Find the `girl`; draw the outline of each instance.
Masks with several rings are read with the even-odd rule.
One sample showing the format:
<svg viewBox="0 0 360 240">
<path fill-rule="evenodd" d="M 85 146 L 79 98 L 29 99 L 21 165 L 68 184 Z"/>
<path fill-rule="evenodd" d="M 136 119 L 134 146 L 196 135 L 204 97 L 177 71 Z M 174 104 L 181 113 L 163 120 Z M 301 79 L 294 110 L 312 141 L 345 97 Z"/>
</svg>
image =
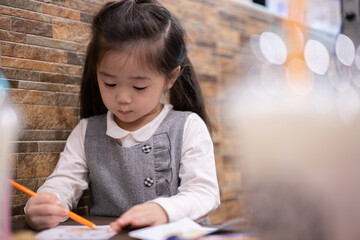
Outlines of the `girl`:
<svg viewBox="0 0 360 240">
<path fill-rule="evenodd" d="M 212 142 L 207 129 L 208 121 L 199 85 L 188 57 L 183 29 L 172 15 L 155 0 L 123 0 L 106 4 L 94 19 L 92 32 L 93 36 L 89 45 L 82 80 L 80 109 L 82 118 L 69 137 L 54 172 L 50 175 L 42 187 L 38 189 L 39 196 L 30 198 L 26 207 L 26 216 L 30 225 L 38 230 L 56 226 L 66 215 L 66 209 L 74 208 L 85 189 L 90 188 L 90 215 L 114 216 L 119 218 L 111 224 L 111 230 L 117 231 L 129 225 L 140 227 L 166 223 L 188 217 L 197 221 L 203 221 L 211 211 L 219 205 L 219 196 Z M 169 90 L 170 104 L 160 103 L 163 94 Z"/>
</svg>

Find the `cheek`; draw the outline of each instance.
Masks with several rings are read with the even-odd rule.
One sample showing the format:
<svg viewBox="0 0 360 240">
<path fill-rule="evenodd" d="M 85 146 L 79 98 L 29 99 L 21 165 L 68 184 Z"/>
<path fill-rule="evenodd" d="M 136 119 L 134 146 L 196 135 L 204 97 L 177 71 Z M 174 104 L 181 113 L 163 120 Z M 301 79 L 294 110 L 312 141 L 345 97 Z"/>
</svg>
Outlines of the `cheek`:
<svg viewBox="0 0 360 240">
<path fill-rule="evenodd" d="M 158 92 L 149 92 L 147 93 L 137 97 L 136 100 L 137 105 L 138 105 L 142 106 L 146 108 L 151 107 L 159 101 L 159 97 Z"/>
<path fill-rule="evenodd" d="M 111 95 L 110 93 L 109 95 L 109 91 L 103 86 L 99 86 L 100 95 L 105 105 L 108 105 L 110 101 Z"/>
<path fill-rule="evenodd" d="M 103 87 L 99 85 L 99 91 L 102 98 L 104 98 L 105 94 L 104 93 L 104 88 Z"/>
</svg>

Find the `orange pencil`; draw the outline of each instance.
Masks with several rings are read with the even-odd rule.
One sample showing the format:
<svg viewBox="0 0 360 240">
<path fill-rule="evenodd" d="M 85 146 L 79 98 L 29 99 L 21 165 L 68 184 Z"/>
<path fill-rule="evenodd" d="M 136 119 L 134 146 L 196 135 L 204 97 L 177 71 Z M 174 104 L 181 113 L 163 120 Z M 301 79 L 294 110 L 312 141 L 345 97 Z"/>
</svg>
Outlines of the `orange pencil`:
<svg viewBox="0 0 360 240">
<path fill-rule="evenodd" d="M 83 225 L 88 226 L 88 227 L 93 229 L 97 229 L 96 225 L 93 223 L 71 211 L 68 211 L 67 216 Z M 38 196 L 38 194 L 31 190 L 23 186 L 12 180 L 9 180 L 14 188 L 32 197 L 34 196 Z"/>
</svg>

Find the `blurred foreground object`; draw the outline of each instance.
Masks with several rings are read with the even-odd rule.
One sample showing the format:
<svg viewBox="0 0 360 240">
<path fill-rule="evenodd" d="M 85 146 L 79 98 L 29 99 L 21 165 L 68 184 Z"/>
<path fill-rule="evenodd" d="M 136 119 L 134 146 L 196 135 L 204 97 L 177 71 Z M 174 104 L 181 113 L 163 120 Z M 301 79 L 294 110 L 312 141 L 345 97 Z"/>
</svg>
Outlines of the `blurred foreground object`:
<svg viewBox="0 0 360 240">
<path fill-rule="evenodd" d="M 21 231 L 16 233 L 12 236 L 11 240 L 35 240 L 35 233 L 32 231 L 26 230 L 28 231 L 23 230 L 25 231 Z"/>
<path fill-rule="evenodd" d="M 0 71 L 0 239 L 6 240 L 10 239 L 10 216 L 9 212 L 10 208 L 9 203 L 9 186 L 8 182 L 9 172 L 9 162 L 10 154 L 12 151 L 12 143 L 15 139 L 15 133 L 17 129 L 18 124 L 18 120 L 16 112 L 10 104 L 7 93 L 8 83 L 4 75 Z"/>
<path fill-rule="evenodd" d="M 290 84 L 293 79 L 290 74 L 271 74 L 269 68 L 264 67 L 259 69 L 267 74 L 267 81 L 253 76 L 237 88 L 232 87 L 233 96 L 229 101 L 229 113 L 238 146 L 239 158 L 242 162 L 243 182 L 245 189 L 251 190 L 248 203 L 253 215 L 252 224 L 258 229 L 261 240 L 293 240 L 300 239 L 327 240 L 360 239 L 360 230 L 357 225 L 360 221 L 360 189 L 358 185 L 360 181 L 360 113 L 359 88 L 352 83 L 340 90 L 332 86 L 330 79 L 322 78 L 312 80 L 312 87 L 300 92 Z M 301 82 L 308 83 L 308 78 Z M 271 70 L 277 70 L 274 66 Z"/>
<path fill-rule="evenodd" d="M 240 156 L 243 164 L 244 188 L 252 190 L 247 202 L 252 211 L 252 224 L 258 230 L 260 239 L 265 240 L 305 239 L 322 240 L 360 239 L 360 230 L 357 225 L 360 220 L 360 190 L 358 186 L 360 179 L 360 120 L 359 116 L 354 117 L 352 122 L 344 123 L 335 110 L 333 113 L 324 114 L 310 108 L 299 111 L 303 106 L 297 106 L 290 98 L 283 98 L 283 103 L 273 103 L 273 109 L 259 109 L 251 99 L 244 100 L 249 108 L 253 107 L 255 111 L 244 111 L 244 114 L 236 118 Z M 284 105 L 292 106 L 294 111 L 287 109 Z"/>
<path fill-rule="evenodd" d="M 259 35 L 253 35 L 250 39 L 250 46 L 257 60 L 249 70 L 246 76 L 242 76 L 237 86 L 231 85 L 227 94 L 227 117 L 236 135 L 237 148 L 239 153 L 238 157 L 241 162 L 244 188 L 250 192 L 246 203 L 252 214 L 251 222 L 261 240 L 329 240 L 360 239 L 360 230 L 357 225 L 360 221 L 360 189 L 358 185 L 360 179 L 360 50 L 348 36 L 341 34 L 335 36 L 332 48 L 325 47 L 321 42 L 309 37 L 300 23 L 305 2 L 294 0 L 293 17 L 296 21 L 285 21 L 285 33 L 264 32 Z"/>
</svg>

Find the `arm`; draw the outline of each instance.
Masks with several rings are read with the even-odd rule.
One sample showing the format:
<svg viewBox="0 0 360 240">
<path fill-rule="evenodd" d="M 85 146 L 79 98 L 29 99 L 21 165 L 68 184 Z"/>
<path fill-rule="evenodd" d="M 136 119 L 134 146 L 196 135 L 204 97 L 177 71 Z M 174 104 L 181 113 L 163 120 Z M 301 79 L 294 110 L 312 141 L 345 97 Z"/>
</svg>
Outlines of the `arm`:
<svg viewBox="0 0 360 240">
<path fill-rule="evenodd" d="M 158 198 L 153 201 L 159 204 L 166 212 L 170 222 L 176 221 L 186 217 L 199 222 L 203 219 L 220 204 L 220 199 L 216 173 L 213 145 L 210 135 L 205 124 L 199 116 L 195 114 L 191 114 L 186 121 L 183 138 L 182 155 L 180 170 L 179 175 L 181 183 L 177 194 L 169 198 Z"/>
<path fill-rule="evenodd" d="M 40 187 L 37 192 L 51 192 L 57 195 L 62 205 L 69 209 L 76 207 L 77 203 L 81 196 L 84 190 L 88 189 L 88 169 L 87 167 L 84 149 L 84 141 L 87 124 L 87 120 L 83 119 L 73 130 L 68 139 L 64 150 L 60 155 L 60 157 L 56 167 L 52 174 L 47 179 L 43 186 Z"/>
<path fill-rule="evenodd" d="M 36 229 L 41 229 L 56 226 L 60 220 L 64 218 L 63 212 L 59 216 L 59 205 L 62 205 L 66 209 L 70 209 L 75 207 L 84 190 L 88 188 L 88 172 L 84 150 L 84 138 L 87 124 L 87 120 L 81 120 L 70 135 L 66 143 L 64 151 L 60 154 L 60 158 L 54 171 L 47 179 L 43 186 L 38 189 L 39 196 L 30 198 L 25 207 L 25 211 L 28 223 Z M 52 218 L 52 224 L 48 226 L 44 222 L 49 222 Z"/>
</svg>

